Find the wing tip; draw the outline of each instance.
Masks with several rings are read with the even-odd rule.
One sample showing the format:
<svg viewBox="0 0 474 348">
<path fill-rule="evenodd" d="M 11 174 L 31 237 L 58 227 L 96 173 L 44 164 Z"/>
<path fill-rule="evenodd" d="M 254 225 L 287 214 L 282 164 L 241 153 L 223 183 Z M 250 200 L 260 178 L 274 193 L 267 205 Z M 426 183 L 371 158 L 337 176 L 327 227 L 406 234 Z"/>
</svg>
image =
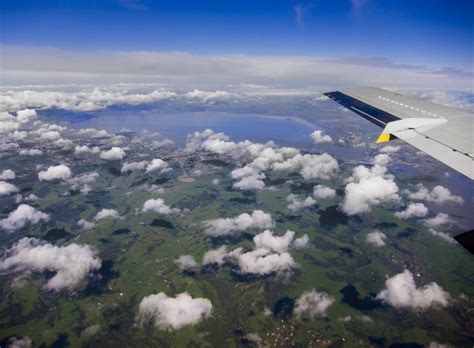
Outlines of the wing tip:
<svg viewBox="0 0 474 348">
<path fill-rule="evenodd" d="M 474 254 L 474 229 L 471 230 L 458 235 L 454 236 L 454 239 L 472 254 Z"/>
</svg>

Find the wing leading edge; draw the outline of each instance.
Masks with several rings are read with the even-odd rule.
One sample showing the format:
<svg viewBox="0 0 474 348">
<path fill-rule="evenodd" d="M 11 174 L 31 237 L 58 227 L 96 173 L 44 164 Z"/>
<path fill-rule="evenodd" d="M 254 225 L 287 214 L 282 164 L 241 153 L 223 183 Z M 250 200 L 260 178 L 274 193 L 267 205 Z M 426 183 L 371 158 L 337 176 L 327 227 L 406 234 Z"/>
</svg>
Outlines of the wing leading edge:
<svg viewBox="0 0 474 348">
<path fill-rule="evenodd" d="M 398 138 L 415 147 L 473 180 L 474 180 L 474 145 L 472 140 L 474 128 L 474 114 L 442 106 L 399 94 L 372 87 L 363 87 L 324 93 L 328 97 L 383 129 L 377 142 L 383 142 Z"/>
</svg>

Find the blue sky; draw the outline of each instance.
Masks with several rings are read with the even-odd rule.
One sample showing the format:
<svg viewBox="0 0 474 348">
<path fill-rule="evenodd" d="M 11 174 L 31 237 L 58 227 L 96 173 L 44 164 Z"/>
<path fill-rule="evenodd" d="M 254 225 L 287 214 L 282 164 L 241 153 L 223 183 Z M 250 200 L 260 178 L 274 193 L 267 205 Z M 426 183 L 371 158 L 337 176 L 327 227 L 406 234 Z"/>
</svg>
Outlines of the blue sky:
<svg viewBox="0 0 474 348">
<path fill-rule="evenodd" d="M 460 0 L 448 1 L 426 0 L 325 0 L 301 2 L 293 1 L 236 1 L 228 0 L 212 1 L 202 0 L 183 1 L 179 0 L 165 1 L 112 0 L 92 1 L 43 1 L 3 0 L 0 4 L 2 15 L 1 43 L 12 45 L 45 46 L 85 51 L 90 50 L 119 50 L 180 51 L 202 54 L 296 55 L 334 57 L 386 57 L 398 63 L 433 66 L 451 66 L 471 70 L 473 51 L 473 2 Z"/>
</svg>

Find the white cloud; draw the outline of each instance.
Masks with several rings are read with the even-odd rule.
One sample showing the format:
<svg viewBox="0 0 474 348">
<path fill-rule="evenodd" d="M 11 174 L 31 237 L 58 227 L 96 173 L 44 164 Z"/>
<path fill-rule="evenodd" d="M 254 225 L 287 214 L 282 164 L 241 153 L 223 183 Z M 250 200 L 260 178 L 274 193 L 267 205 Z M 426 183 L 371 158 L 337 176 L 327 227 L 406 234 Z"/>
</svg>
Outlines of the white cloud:
<svg viewBox="0 0 474 348">
<path fill-rule="evenodd" d="M 13 337 L 9 338 L 7 344 L 6 348 L 28 348 L 32 347 L 32 340 L 28 337 L 25 336 L 21 338 Z"/>
<path fill-rule="evenodd" d="M 18 153 L 22 156 L 35 156 L 42 155 L 43 153 L 41 150 L 37 149 L 23 149 Z"/>
<path fill-rule="evenodd" d="M 272 165 L 273 170 L 278 171 L 298 171 L 306 180 L 313 179 L 328 179 L 336 174 L 339 168 L 336 160 L 330 155 L 325 153 L 321 155 L 304 154 L 306 155 L 298 154 L 282 162 L 277 162 Z"/>
<path fill-rule="evenodd" d="M 446 188 L 440 185 L 435 186 L 430 192 L 423 184 L 418 184 L 417 187 L 418 191 L 412 192 L 406 191 L 410 199 L 417 200 L 423 200 L 432 202 L 439 203 L 439 204 L 449 202 L 458 204 L 462 204 L 464 200 L 460 196 L 452 195 L 450 191 Z"/>
<path fill-rule="evenodd" d="M 65 180 L 69 179 L 72 175 L 72 173 L 69 167 L 65 165 L 60 165 L 56 166 L 51 166 L 45 171 L 41 171 L 38 173 L 38 177 L 40 181 L 50 181 L 59 179 L 60 180 Z"/>
<path fill-rule="evenodd" d="M 207 265 L 212 264 L 222 265 L 227 257 L 228 257 L 227 247 L 224 245 L 220 247 L 219 248 L 207 251 L 203 256 L 203 263 L 202 261 L 203 266 Z"/>
<path fill-rule="evenodd" d="M 37 114 L 35 110 L 31 109 L 23 109 L 25 110 L 21 110 L 17 111 L 17 120 L 21 123 L 27 123 L 31 121 L 32 120 L 37 118 Z"/>
<path fill-rule="evenodd" d="M 178 329 L 184 326 L 195 324 L 202 320 L 211 316 L 213 308 L 212 304 L 207 298 L 197 298 L 193 299 L 187 292 L 180 293 L 175 298 L 167 296 L 165 293 L 161 292 L 158 294 L 154 294 L 143 298 L 139 306 L 139 319 L 140 323 L 151 322 L 155 326 L 161 329 L 165 329 L 169 328 Z"/>
<path fill-rule="evenodd" d="M 457 243 L 455 239 L 449 234 L 445 232 L 439 232 L 432 228 L 428 228 L 430 229 L 428 230 L 431 234 L 444 240 L 448 242 L 448 243 L 455 244 Z"/>
<path fill-rule="evenodd" d="M 294 238 L 295 232 L 288 230 L 284 235 L 280 236 L 275 236 L 272 231 L 266 229 L 265 231 L 255 236 L 254 236 L 253 240 L 256 248 L 265 248 L 272 251 L 277 253 L 281 253 L 286 252 L 289 248 Z"/>
<path fill-rule="evenodd" d="M 176 263 L 181 270 L 186 271 L 190 271 L 195 270 L 198 266 L 198 265 L 193 256 L 189 255 L 182 255 L 176 260 L 175 261 Z"/>
<path fill-rule="evenodd" d="M 323 185 L 316 185 L 313 190 L 313 194 L 314 198 L 319 199 L 333 198 L 336 194 L 336 190 L 333 189 Z"/>
<path fill-rule="evenodd" d="M 375 165 L 386 166 L 391 160 L 390 156 L 386 154 L 379 154 L 375 156 L 372 162 Z"/>
<path fill-rule="evenodd" d="M 108 209 L 104 208 L 96 214 L 95 219 L 96 221 L 103 220 L 113 220 L 118 219 L 120 218 L 120 214 L 114 209 Z"/>
<path fill-rule="evenodd" d="M 317 202 L 311 197 L 308 197 L 302 200 L 299 199 L 297 195 L 293 194 L 290 194 L 286 199 L 288 203 L 287 208 L 292 211 L 296 211 L 308 208 L 315 206 Z"/>
<path fill-rule="evenodd" d="M 168 164 L 164 161 L 162 159 L 156 158 L 158 159 L 152 159 L 146 168 L 146 172 L 160 171 L 162 173 L 168 170 Z"/>
<path fill-rule="evenodd" d="M 14 172 L 10 169 L 5 169 L 7 170 L 3 170 L 0 175 L 0 180 L 11 180 L 15 179 L 16 176 Z"/>
<path fill-rule="evenodd" d="M 238 181 L 234 183 L 232 187 L 239 190 L 245 191 L 262 190 L 265 186 L 265 184 L 263 180 L 266 176 L 262 173 L 258 173 L 260 174 L 247 176 L 242 178 Z"/>
<path fill-rule="evenodd" d="M 368 233 L 366 239 L 367 242 L 374 245 L 379 247 L 382 246 L 386 245 L 386 243 L 385 241 L 387 237 L 383 232 L 376 230 L 375 231 Z"/>
<path fill-rule="evenodd" d="M 18 187 L 14 185 L 4 181 L 0 181 L 0 196 L 10 195 L 11 194 L 19 191 Z"/>
<path fill-rule="evenodd" d="M 288 252 L 278 253 L 272 253 L 269 249 L 263 248 L 258 249 L 241 254 L 238 258 L 238 265 L 241 273 L 247 274 L 264 275 L 268 275 L 273 273 L 282 274 L 288 272 L 297 267 L 297 265 L 293 258 Z"/>
<path fill-rule="evenodd" d="M 293 247 L 296 249 L 302 249 L 307 247 L 309 243 L 309 238 L 307 234 L 302 235 L 304 236 L 295 239 L 293 243 Z"/>
<path fill-rule="evenodd" d="M 0 227 L 10 232 L 16 230 L 20 229 L 29 224 L 35 224 L 41 221 L 49 221 L 49 215 L 38 210 L 30 206 L 25 204 L 20 204 L 15 211 L 9 213 L 8 217 L 0 221 Z"/>
<path fill-rule="evenodd" d="M 89 230 L 93 229 L 96 225 L 94 222 L 90 222 L 84 219 L 80 219 L 77 223 L 77 224 L 81 230 Z"/>
<path fill-rule="evenodd" d="M 167 215 L 172 214 L 176 214 L 181 212 L 181 210 L 177 208 L 171 208 L 170 206 L 166 205 L 163 199 L 159 198 L 157 199 L 150 199 L 145 202 L 142 208 L 143 213 L 144 212 L 155 212 L 159 214 Z"/>
<path fill-rule="evenodd" d="M 126 162 L 122 165 L 121 172 L 122 173 L 126 173 L 131 172 L 144 170 L 148 164 L 148 162 L 146 161 L 141 161 L 139 162 Z"/>
<path fill-rule="evenodd" d="M 298 316 L 307 316 L 312 319 L 316 315 L 324 316 L 328 308 L 335 302 L 335 298 L 325 292 L 319 292 L 312 288 L 311 290 L 304 292 L 301 296 L 296 299 L 294 309 L 294 314 Z"/>
<path fill-rule="evenodd" d="M 28 134 L 26 131 L 19 131 L 15 130 L 15 131 L 9 134 L 9 137 L 15 140 L 20 141 L 18 140 L 23 140 L 27 138 Z"/>
<path fill-rule="evenodd" d="M 98 146 L 92 147 L 92 148 L 86 145 L 82 145 L 84 146 L 76 146 L 75 149 L 75 155 L 82 155 L 95 154 L 100 153 L 100 149 Z"/>
<path fill-rule="evenodd" d="M 420 203 L 410 203 L 406 208 L 406 209 L 400 212 L 395 212 L 395 216 L 401 219 L 409 219 L 415 217 L 425 217 L 428 213 L 428 209 L 424 204 Z"/>
<path fill-rule="evenodd" d="M 112 147 L 111 149 L 106 151 L 102 151 L 100 154 L 100 158 L 106 160 L 121 160 L 125 157 L 126 153 L 125 152 L 122 148 L 118 147 Z"/>
<path fill-rule="evenodd" d="M 184 96 L 189 99 L 205 103 L 213 103 L 221 101 L 225 101 L 231 99 L 233 95 L 230 93 L 226 91 L 216 91 L 212 92 L 208 91 L 203 91 L 196 89 L 192 90 L 194 91 L 187 92 Z"/>
<path fill-rule="evenodd" d="M 426 226 L 433 227 L 438 226 L 444 224 L 450 223 L 452 221 L 451 220 L 448 214 L 444 213 L 438 213 L 435 217 L 427 219 L 424 222 Z"/>
<path fill-rule="evenodd" d="M 312 138 L 314 144 L 330 143 L 333 141 L 331 137 L 328 135 L 323 135 L 321 130 L 316 130 L 311 134 L 311 138 Z"/>
<path fill-rule="evenodd" d="M 40 139 L 53 141 L 57 140 L 61 137 L 61 133 L 57 131 L 44 131 L 46 132 L 42 132 L 40 136 Z"/>
<path fill-rule="evenodd" d="M 0 263 L 0 268 L 5 270 L 14 268 L 17 271 L 33 271 L 38 272 L 53 271 L 57 273 L 46 283 L 46 289 L 58 291 L 65 288 L 70 289 L 76 287 L 91 271 L 101 268 L 101 260 L 97 257 L 97 253 L 93 248 L 88 245 L 79 245 L 75 243 L 60 247 L 32 238 L 21 238 L 11 249 L 7 250 L 7 256 Z"/>
<path fill-rule="evenodd" d="M 174 92 L 158 89 L 148 93 L 140 94 L 130 93 L 122 88 L 120 91 L 113 88 L 93 88 L 91 89 L 82 89 L 78 91 L 74 91 L 32 90 L 10 90 L 2 93 L 2 101 L 0 104 L 1 109 L 6 110 L 16 110 L 23 107 L 33 107 L 39 109 L 61 109 L 77 111 L 93 111 L 102 109 L 114 105 L 136 105 L 156 102 L 172 98 L 177 95 Z"/>
<path fill-rule="evenodd" d="M 83 173 L 72 178 L 68 180 L 67 181 L 68 185 L 69 183 L 73 189 L 77 189 L 78 186 L 95 182 L 98 177 L 99 177 L 99 173 L 95 172 L 86 172 L 88 173 Z"/>
<path fill-rule="evenodd" d="M 273 227 L 273 223 L 271 215 L 260 210 L 254 210 L 251 214 L 245 213 L 233 218 L 221 218 L 213 220 L 208 220 L 203 222 L 206 234 L 212 236 L 230 235 L 234 232 L 243 231 L 250 229 L 265 229 Z"/>
<path fill-rule="evenodd" d="M 401 147 L 399 146 L 385 145 L 387 146 L 383 146 L 379 151 L 380 153 L 391 154 L 389 153 L 394 153 L 399 151 Z"/>
<path fill-rule="evenodd" d="M 429 307 L 436 306 L 447 307 L 449 299 L 449 294 L 442 289 L 437 283 L 433 282 L 421 288 L 417 288 L 414 279 L 413 274 L 408 270 L 405 271 L 394 276 L 386 280 L 385 285 L 386 286 L 377 296 L 378 299 L 394 307 L 399 308 L 428 309 Z"/>
<path fill-rule="evenodd" d="M 386 168 L 376 165 L 369 169 L 363 166 L 357 166 L 353 171 L 353 176 L 349 178 L 350 182 L 345 186 L 345 198 L 341 205 L 342 210 L 347 214 L 352 215 L 370 212 L 373 206 L 386 202 L 397 201 L 401 198 L 398 195 L 398 187 L 394 181 L 392 176 L 386 175 Z"/>
<path fill-rule="evenodd" d="M 93 138 L 103 138 L 109 136 L 109 135 L 106 130 L 98 130 L 94 128 L 82 128 L 77 131 L 77 134 L 84 137 Z"/>
</svg>

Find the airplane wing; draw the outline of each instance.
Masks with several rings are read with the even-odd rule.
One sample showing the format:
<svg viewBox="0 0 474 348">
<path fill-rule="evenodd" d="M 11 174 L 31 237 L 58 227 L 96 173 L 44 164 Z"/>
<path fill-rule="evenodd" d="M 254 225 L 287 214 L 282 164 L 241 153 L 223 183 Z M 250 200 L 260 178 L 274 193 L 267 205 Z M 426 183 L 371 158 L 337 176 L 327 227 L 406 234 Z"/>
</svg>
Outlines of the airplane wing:
<svg viewBox="0 0 474 348">
<path fill-rule="evenodd" d="M 383 129 L 376 143 L 386 142 L 398 138 L 415 147 L 473 180 L 474 180 L 474 114 L 424 101 L 413 97 L 405 96 L 378 88 L 368 87 L 362 87 L 324 93 L 328 97 Z"/>
</svg>

